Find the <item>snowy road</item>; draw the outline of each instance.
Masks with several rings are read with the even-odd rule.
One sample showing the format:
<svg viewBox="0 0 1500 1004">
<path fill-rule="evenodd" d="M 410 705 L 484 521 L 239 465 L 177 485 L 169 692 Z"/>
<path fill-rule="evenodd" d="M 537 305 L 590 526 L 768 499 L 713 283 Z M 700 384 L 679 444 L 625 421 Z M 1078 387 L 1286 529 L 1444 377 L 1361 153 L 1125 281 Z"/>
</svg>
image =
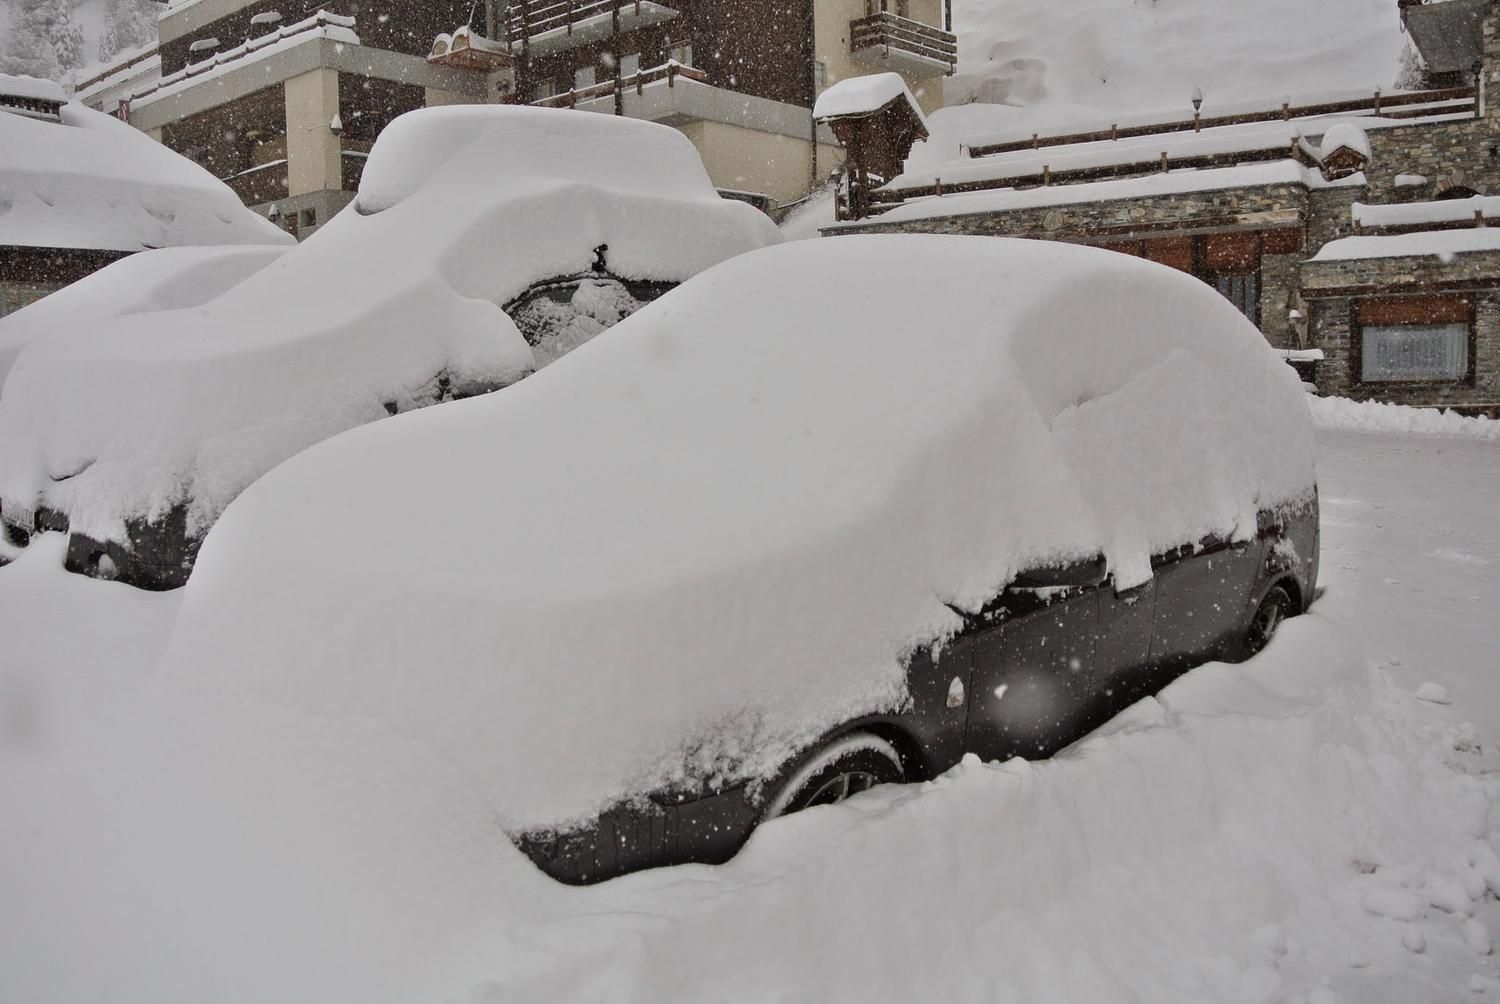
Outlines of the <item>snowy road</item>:
<svg viewBox="0 0 1500 1004">
<path fill-rule="evenodd" d="M 1046 764 L 965 765 L 935 784 L 886 790 L 767 826 L 731 866 L 650 872 L 586 891 L 552 886 L 491 833 L 460 777 L 373 723 L 223 713 L 210 701 L 168 742 L 151 675 L 178 601 L 55 573 L 41 549 L 0 575 L 0 1001 L 254 1001 L 817 1000 L 1395 1002 L 1500 999 L 1500 971 L 1486 949 L 1500 926 L 1500 759 L 1490 747 L 1500 736 L 1500 444 L 1451 438 L 1322 432 L 1325 597 L 1250 666 L 1207 666 Z M 1415 700 L 1411 692 L 1431 681 L 1447 688 L 1451 706 Z"/>
<path fill-rule="evenodd" d="M 1450 688 L 1463 715 L 1500 739 L 1500 444 L 1447 438 L 1322 431 L 1320 473 L 1323 502 L 1323 581 L 1335 594 L 1332 604 L 1349 613 L 1360 628 L 1370 655 L 1384 660 L 1399 681 L 1413 688 L 1430 679 Z"/>
</svg>

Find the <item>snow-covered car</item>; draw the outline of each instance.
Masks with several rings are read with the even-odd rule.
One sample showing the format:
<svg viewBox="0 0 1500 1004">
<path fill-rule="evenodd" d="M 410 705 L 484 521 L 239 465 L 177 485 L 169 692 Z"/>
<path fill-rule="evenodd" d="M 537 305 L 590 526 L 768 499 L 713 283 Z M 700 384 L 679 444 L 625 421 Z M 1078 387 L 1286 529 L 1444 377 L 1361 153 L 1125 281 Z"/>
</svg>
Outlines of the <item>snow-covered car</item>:
<svg viewBox="0 0 1500 1004">
<path fill-rule="evenodd" d="M 290 248 L 286 245 L 239 244 L 160 248 L 135 253 L 0 320 L 0 388 L 20 352 L 34 342 L 71 327 L 106 325 L 124 315 L 197 307 L 217 297 L 277 259 Z"/>
<path fill-rule="evenodd" d="M 788 244 L 732 259 L 668 294 L 558 365 L 503 394 L 413 414 L 336 437 L 284 464 L 240 496 L 209 535 L 178 619 L 165 670 L 193 686 L 325 715 L 382 723 L 460 768 L 503 828 L 550 876 L 587 883 L 658 865 L 727 860 L 761 821 L 886 782 L 934 778 L 970 751 L 986 758 L 1047 756 L 1192 665 L 1247 656 L 1314 598 L 1319 554 L 1312 422 L 1298 381 L 1249 322 L 1211 288 L 1166 267 L 1093 248 L 986 238 L 876 235 Z"/>
<path fill-rule="evenodd" d="M 666 290 L 726 258 L 780 241 L 775 225 L 749 206 L 720 198 L 693 146 L 675 129 L 636 120 L 509 106 L 431 108 L 403 115 L 382 133 L 368 161 L 355 202 L 306 241 L 213 299 L 186 309 L 146 312 L 54 331 L 21 350 L 0 394 L 0 515 L 14 544 L 38 529 L 68 527 L 67 568 L 151 588 L 174 588 L 187 580 L 203 536 L 233 497 L 276 464 L 329 436 L 389 415 L 506 387 L 604 330 Z"/>
</svg>

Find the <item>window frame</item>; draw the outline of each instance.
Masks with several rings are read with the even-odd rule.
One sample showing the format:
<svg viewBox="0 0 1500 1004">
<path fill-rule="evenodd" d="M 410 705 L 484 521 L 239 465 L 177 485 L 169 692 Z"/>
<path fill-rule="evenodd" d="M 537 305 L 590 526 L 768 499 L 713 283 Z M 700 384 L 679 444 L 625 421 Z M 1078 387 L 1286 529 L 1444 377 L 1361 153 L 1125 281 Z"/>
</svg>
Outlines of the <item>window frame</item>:
<svg viewBox="0 0 1500 1004">
<path fill-rule="evenodd" d="M 1377 391 L 1409 389 L 1440 389 L 1460 387 L 1472 388 L 1477 385 L 1477 297 L 1467 294 L 1416 294 L 1405 296 L 1361 298 L 1350 301 L 1350 318 L 1349 380 L 1352 387 Z M 1467 331 L 1465 376 L 1455 379 L 1365 380 L 1364 375 L 1365 328 L 1434 327 L 1462 324 Z"/>
</svg>

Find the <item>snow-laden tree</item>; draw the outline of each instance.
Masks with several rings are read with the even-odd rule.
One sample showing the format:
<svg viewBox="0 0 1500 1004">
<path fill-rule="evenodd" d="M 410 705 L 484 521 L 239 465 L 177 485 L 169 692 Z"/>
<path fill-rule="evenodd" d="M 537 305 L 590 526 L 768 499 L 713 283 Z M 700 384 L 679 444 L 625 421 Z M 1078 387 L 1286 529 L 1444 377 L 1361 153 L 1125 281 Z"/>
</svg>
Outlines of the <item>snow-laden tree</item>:
<svg viewBox="0 0 1500 1004">
<path fill-rule="evenodd" d="M 0 72 L 55 80 L 61 78 L 62 70 L 44 18 L 37 17 L 36 0 L 10 0 L 9 36 L 0 47 Z"/>
<path fill-rule="evenodd" d="M 0 57 L 0 67 L 6 71 L 64 81 L 85 64 L 83 30 L 73 21 L 71 0 L 11 0 L 10 21 L 10 36 Z"/>
<path fill-rule="evenodd" d="M 108 62 L 114 59 L 119 53 L 153 43 L 157 37 L 157 13 L 161 6 L 154 0 L 106 0 L 98 56 L 101 62 Z"/>
</svg>

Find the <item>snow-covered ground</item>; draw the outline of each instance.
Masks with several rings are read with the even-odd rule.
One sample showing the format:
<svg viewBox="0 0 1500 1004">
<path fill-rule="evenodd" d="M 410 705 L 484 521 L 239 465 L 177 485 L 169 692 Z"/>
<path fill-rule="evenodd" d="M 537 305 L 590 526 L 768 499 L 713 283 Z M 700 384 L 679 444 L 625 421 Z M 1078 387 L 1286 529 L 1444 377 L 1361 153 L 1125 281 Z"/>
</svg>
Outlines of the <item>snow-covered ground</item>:
<svg viewBox="0 0 1500 1004">
<path fill-rule="evenodd" d="M 887 789 L 768 825 L 730 866 L 664 869 L 581 891 L 551 885 L 500 838 L 465 778 L 425 748 L 373 721 L 324 719 L 177 695 L 152 676 L 179 601 L 60 573 L 48 540 L 0 574 L 0 890 L 0 1000 L 222 1001 L 849 1000 L 1391 1002 L 1500 998 L 1500 973 L 1486 949 L 1499 927 L 1500 692 L 1493 613 L 1500 608 L 1500 448 L 1472 423 L 1455 437 L 1325 428 L 1320 434 L 1326 595 L 1250 665 L 1204 667 L 1049 763 L 966 764 L 932 785 Z"/>
</svg>

